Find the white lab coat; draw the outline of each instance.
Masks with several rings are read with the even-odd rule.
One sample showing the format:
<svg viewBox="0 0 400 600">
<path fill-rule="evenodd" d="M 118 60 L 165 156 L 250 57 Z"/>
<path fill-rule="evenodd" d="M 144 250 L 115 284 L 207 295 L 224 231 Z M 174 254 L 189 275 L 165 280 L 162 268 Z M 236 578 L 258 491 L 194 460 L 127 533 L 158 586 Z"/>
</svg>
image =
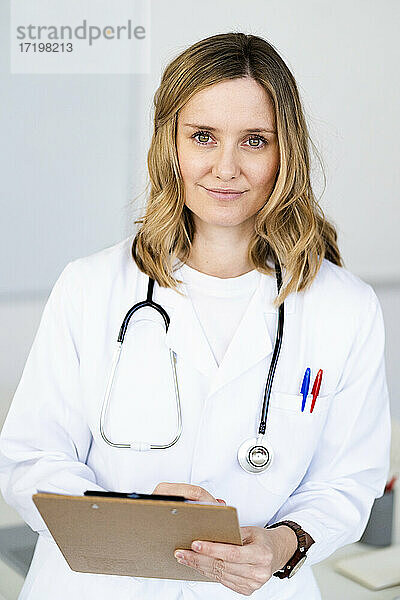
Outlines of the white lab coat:
<svg viewBox="0 0 400 600">
<path fill-rule="evenodd" d="M 172 319 L 166 337 L 159 315 L 147 308 L 140 311 L 128 329 L 106 424 L 108 436 L 115 442 L 139 441 L 168 442 L 175 436 L 176 414 L 168 348 L 175 350 L 182 407 L 183 433 L 178 443 L 168 449 L 139 452 L 108 447 L 99 433 L 99 419 L 105 388 L 122 319 L 133 304 L 146 298 L 148 280 L 131 259 L 132 236 L 111 247 L 67 264 L 53 288 L 0 437 L 0 486 L 4 498 L 40 536 L 19 600 L 64 600 L 79 597 L 96 600 L 130 600 L 227 599 L 243 597 L 223 584 L 76 573 L 69 568 L 31 499 L 36 490 L 79 495 L 87 489 L 151 492 L 159 482 L 186 482 L 201 486 L 237 509 L 240 526 L 260 526 L 287 518 L 298 522 L 315 540 L 304 565 L 291 579 L 272 578 L 252 597 L 273 600 L 321 598 L 311 567 L 340 547 L 358 540 L 363 533 L 375 497 L 382 496 L 389 468 L 390 418 L 384 359 L 384 327 L 380 305 L 372 288 L 353 274 L 325 260 L 310 290 L 290 295 L 285 303 L 285 330 L 270 401 L 267 430 L 275 455 L 273 465 L 262 474 L 247 474 L 237 462 L 237 451 L 242 442 L 257 433 L 265 385 L 276 333 L 277 313 L 271 302 L 276 294 L 276 278 L 263 275 L 219 368 L 188 298 L 155 284 L 153 299 L 166 309 Z M 320 367 L 323 371 L 321 390 L 313 413 L 309 413 L 310 397 L 302 414 L 299 392 L 305 368 L 311 367 L 311 385 Z"/>
</svg>

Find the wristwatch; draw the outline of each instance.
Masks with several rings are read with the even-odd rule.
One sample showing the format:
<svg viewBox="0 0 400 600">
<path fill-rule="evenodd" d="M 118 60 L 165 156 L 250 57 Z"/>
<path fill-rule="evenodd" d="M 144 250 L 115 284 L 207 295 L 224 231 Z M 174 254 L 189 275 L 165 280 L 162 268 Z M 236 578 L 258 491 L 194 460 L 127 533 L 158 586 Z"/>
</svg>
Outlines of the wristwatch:
<svg viewBox="0 0 400 600">
<path fill-rule="evenodd" d="M 290 520 L 286 520 L 268 526 L 264 526 L 265 529 L 269 529 L 277 527 L 281 525 L 285 525 L 291 528 L 296 534 L 298 541 L 298 546 L 295 553 L 285 565 L 279 570 L 272 574 L 280 578 L 290 578 L 297 572 L 304 563 L 306 559 L 306 554 L 308 549 L 314 542 L 312 537 L 302 529 L 300 525 Z"/>
</svg>

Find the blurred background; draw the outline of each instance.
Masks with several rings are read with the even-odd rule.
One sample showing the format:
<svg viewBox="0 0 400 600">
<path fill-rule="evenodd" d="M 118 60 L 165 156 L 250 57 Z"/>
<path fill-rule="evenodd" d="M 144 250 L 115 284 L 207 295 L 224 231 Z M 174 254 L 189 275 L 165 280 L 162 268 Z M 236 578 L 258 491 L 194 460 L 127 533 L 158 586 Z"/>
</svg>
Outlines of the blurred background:
<svg viewBox="0 0 400 600">
<path fill-rule="evenodd" d="M 394 428 L 391 476 L 398 474 L 400 402 L 399 339 L 400 274 L 399 123 L 400 91 L 398 65 L 400 61 L 398 40 L 400 5 L 397 0 L 338 0 L 334 3 L 323 0 L 258 0 L 246 4 L 237 0 L 186 2 L 182 0 L 151 0 L 151 68 L 149 74 L 10 74 L 10 0 L 2 0 L 0 7 L 0 29 L 2 45 L 0 56 L 0 148 L 1 152 L 0 295 L 0 429 L 20 377 L 48 295 L 62 269 L 70 261 L 115 244 L 134 232 L 133 220 L 141 214 L 147 180 L 146 156 L 152 130 L 151 114 L 152 98 L 165 65 L 191 43 L 213 34 L 234 31 L 260 35 L 274 45 L 288 65 L 297 80 L 313 141 L 322 155 L 328 183 L 319 203 L 337 228 L 345 266 L 373 286 L 381 302 L 386 326 L 386 365 Z M 36 534 L 24 525 L 17 513 L 0 498 L 0 600 L 17 598 L 36 540 Z M 337 555 L 313 567 L 325 598 L 377 598 L 369 589 L 335 572 L 334 561 L 339 557 L 371 551 L 375 538 L 339 550 Z M 397 484 L 392 482 L 393 513 L 390 504 L 377 516 L 390 531 L 389 545 L 400 545 L 400 514 Z M 313 176 L 317 197 L 322 193 L 323 183 L 318 163 L 314 160 Z M 379 591 L 379 598 L 394 598 L 400 587 Z"/>
</svg>

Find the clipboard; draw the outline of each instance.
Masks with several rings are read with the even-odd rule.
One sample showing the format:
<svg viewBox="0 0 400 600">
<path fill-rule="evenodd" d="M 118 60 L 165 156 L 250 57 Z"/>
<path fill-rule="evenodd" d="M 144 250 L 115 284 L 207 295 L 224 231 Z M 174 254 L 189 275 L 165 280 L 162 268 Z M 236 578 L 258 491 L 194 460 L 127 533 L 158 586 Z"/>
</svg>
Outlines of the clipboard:
<svg viewBox="0 0 400 600">
<path fill-rule="evenodd" d="M 214 581 L 189 567 L 178 563 L 174 556 L 174 551 L 179 548 L 191 550 L 191 543 L 196 539 L 239 545 L 243 545 L 236 508 L 231 506 L 215 505 L 190 501 L 173 501 L 94 496 L 76 496 L 38 492 L 31 497 L 70 568 L 78 572 L 207 582 Z"/>
</svg>

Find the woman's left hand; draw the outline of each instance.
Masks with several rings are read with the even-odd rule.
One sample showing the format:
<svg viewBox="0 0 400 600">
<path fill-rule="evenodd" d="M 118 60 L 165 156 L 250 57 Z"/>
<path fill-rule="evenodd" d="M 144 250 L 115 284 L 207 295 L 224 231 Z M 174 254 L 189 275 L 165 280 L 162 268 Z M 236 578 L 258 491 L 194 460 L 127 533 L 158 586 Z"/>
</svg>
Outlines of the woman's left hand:
<svg viewBox="0 0 400 600">
<path fill-rule="evenodd" d="M 293 555 L 297 548 L 297 536 L 290 528 L 283 526 L 268 530 L 261 527 L 249 526 L 240 528 L 243 546 L 205 541 L 200 541 L 200 550 L 195 547 L 196 542 L 192 543 L 192 550 L 185 550 L 177 549 L 174 554 L 178 561 L 196 570 L 206 576 L 243 595 L 249 596 L 267 582 L 271 577 L 273 573 L 282 568 Z M 182 552 L 185 562 L 176 557 L 176 552 Z"/>
</svg>

